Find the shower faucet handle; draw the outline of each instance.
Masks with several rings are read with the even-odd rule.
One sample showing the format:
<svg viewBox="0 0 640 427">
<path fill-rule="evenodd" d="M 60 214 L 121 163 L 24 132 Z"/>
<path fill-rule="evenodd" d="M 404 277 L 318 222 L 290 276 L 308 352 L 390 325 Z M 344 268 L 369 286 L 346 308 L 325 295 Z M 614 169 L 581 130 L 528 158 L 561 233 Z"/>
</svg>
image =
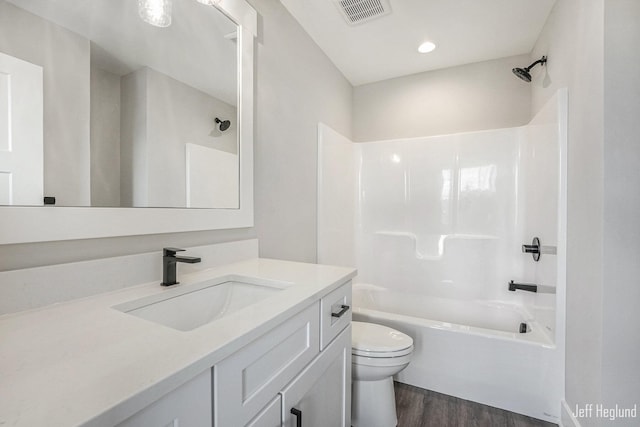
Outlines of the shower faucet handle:
<svg viewBox="0 0 640 427">
<path fill-rule="evenodd" d="M 531 245 L 522 245 L 522 252 L 525 253 L 531 253 L 535 262 L 539 261 L 541 252 L 541 246 L 540 241 L 538 237 L 534 237 Z"/>
</svg>

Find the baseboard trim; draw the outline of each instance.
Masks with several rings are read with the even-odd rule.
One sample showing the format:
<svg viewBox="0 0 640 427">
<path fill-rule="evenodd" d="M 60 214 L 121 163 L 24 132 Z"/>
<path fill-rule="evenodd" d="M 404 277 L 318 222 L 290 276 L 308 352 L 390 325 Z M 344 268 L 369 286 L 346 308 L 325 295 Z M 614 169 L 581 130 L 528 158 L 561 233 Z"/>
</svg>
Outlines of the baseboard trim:
<svg viewBox="0 0 640 427">
<path fill-rule="evenodd" d="M 561 400 L 561 408 L 560 427 L 581 427 L 580 423 L 574 415 L 570 408 L 568 404 L 565 400 Z"/>
</svg>

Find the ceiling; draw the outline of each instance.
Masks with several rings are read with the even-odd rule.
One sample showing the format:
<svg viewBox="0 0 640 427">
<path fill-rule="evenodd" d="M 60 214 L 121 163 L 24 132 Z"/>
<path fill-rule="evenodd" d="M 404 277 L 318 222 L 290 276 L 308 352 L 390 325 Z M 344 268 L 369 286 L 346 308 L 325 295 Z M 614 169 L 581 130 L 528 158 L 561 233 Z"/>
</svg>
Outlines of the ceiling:
<svg viewBox="0 0 640 427">
<path fill-rule="evenodd" d="M 340 0 L 280 0 L 283 4 L 347 78 L 355 86 L 410 74 L 476 62 L 530 53 L 556 0 L 390 0 L 391 13 L 361 24 L 353 25 L 347 24 L 336 4 Z M 428 40 L 438 45 L 435 51 L 425 54 L 417 53 L 418 44 Z"/>
</svg>

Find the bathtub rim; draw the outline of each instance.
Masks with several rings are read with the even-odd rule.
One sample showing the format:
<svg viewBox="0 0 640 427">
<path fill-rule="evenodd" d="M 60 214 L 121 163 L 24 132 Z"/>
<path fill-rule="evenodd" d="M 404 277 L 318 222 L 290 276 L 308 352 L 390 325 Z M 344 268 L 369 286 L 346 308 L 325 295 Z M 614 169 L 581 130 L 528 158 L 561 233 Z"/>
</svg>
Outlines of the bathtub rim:
<svg viewBox="0 0 640 427">
<path fill-rule="evenodd" d="M 549 338 L 546 333 L 542 330 L 542 326 L 535 320 L 526 322 L 531 328 L 531 332 L 521 334 L 501 331 L 490 329 L 452 323 L 382 311 L 373 309 L 353 306 L 353 314 L 366 316 L 372 318 L 378 317 L 384 320 L 409 323 L 414 326 L 424 327 L 441 331 L 478 336 L 489 339 L 493 339 L 536 346 L 548 349 L 556 349 L 557 347 Z"/>
</svg>

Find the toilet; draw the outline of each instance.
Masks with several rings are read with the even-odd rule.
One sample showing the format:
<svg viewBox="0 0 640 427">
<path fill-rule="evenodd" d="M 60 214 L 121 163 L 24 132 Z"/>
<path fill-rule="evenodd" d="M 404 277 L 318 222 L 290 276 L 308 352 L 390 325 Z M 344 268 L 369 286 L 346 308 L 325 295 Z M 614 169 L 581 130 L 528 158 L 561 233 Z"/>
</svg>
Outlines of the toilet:
<svg viewBox="0 0 640 427">
<path fill-rule="evenodd" d="M 413 339 L 407 335 L 391 328 L 377 324 L 352 321 L 352 417 L 351 426 L 356 427 L 395 427 L 397 422 L 393 376 L 404 369 L 410 362 L 413 349 Z"/>
</svg>

